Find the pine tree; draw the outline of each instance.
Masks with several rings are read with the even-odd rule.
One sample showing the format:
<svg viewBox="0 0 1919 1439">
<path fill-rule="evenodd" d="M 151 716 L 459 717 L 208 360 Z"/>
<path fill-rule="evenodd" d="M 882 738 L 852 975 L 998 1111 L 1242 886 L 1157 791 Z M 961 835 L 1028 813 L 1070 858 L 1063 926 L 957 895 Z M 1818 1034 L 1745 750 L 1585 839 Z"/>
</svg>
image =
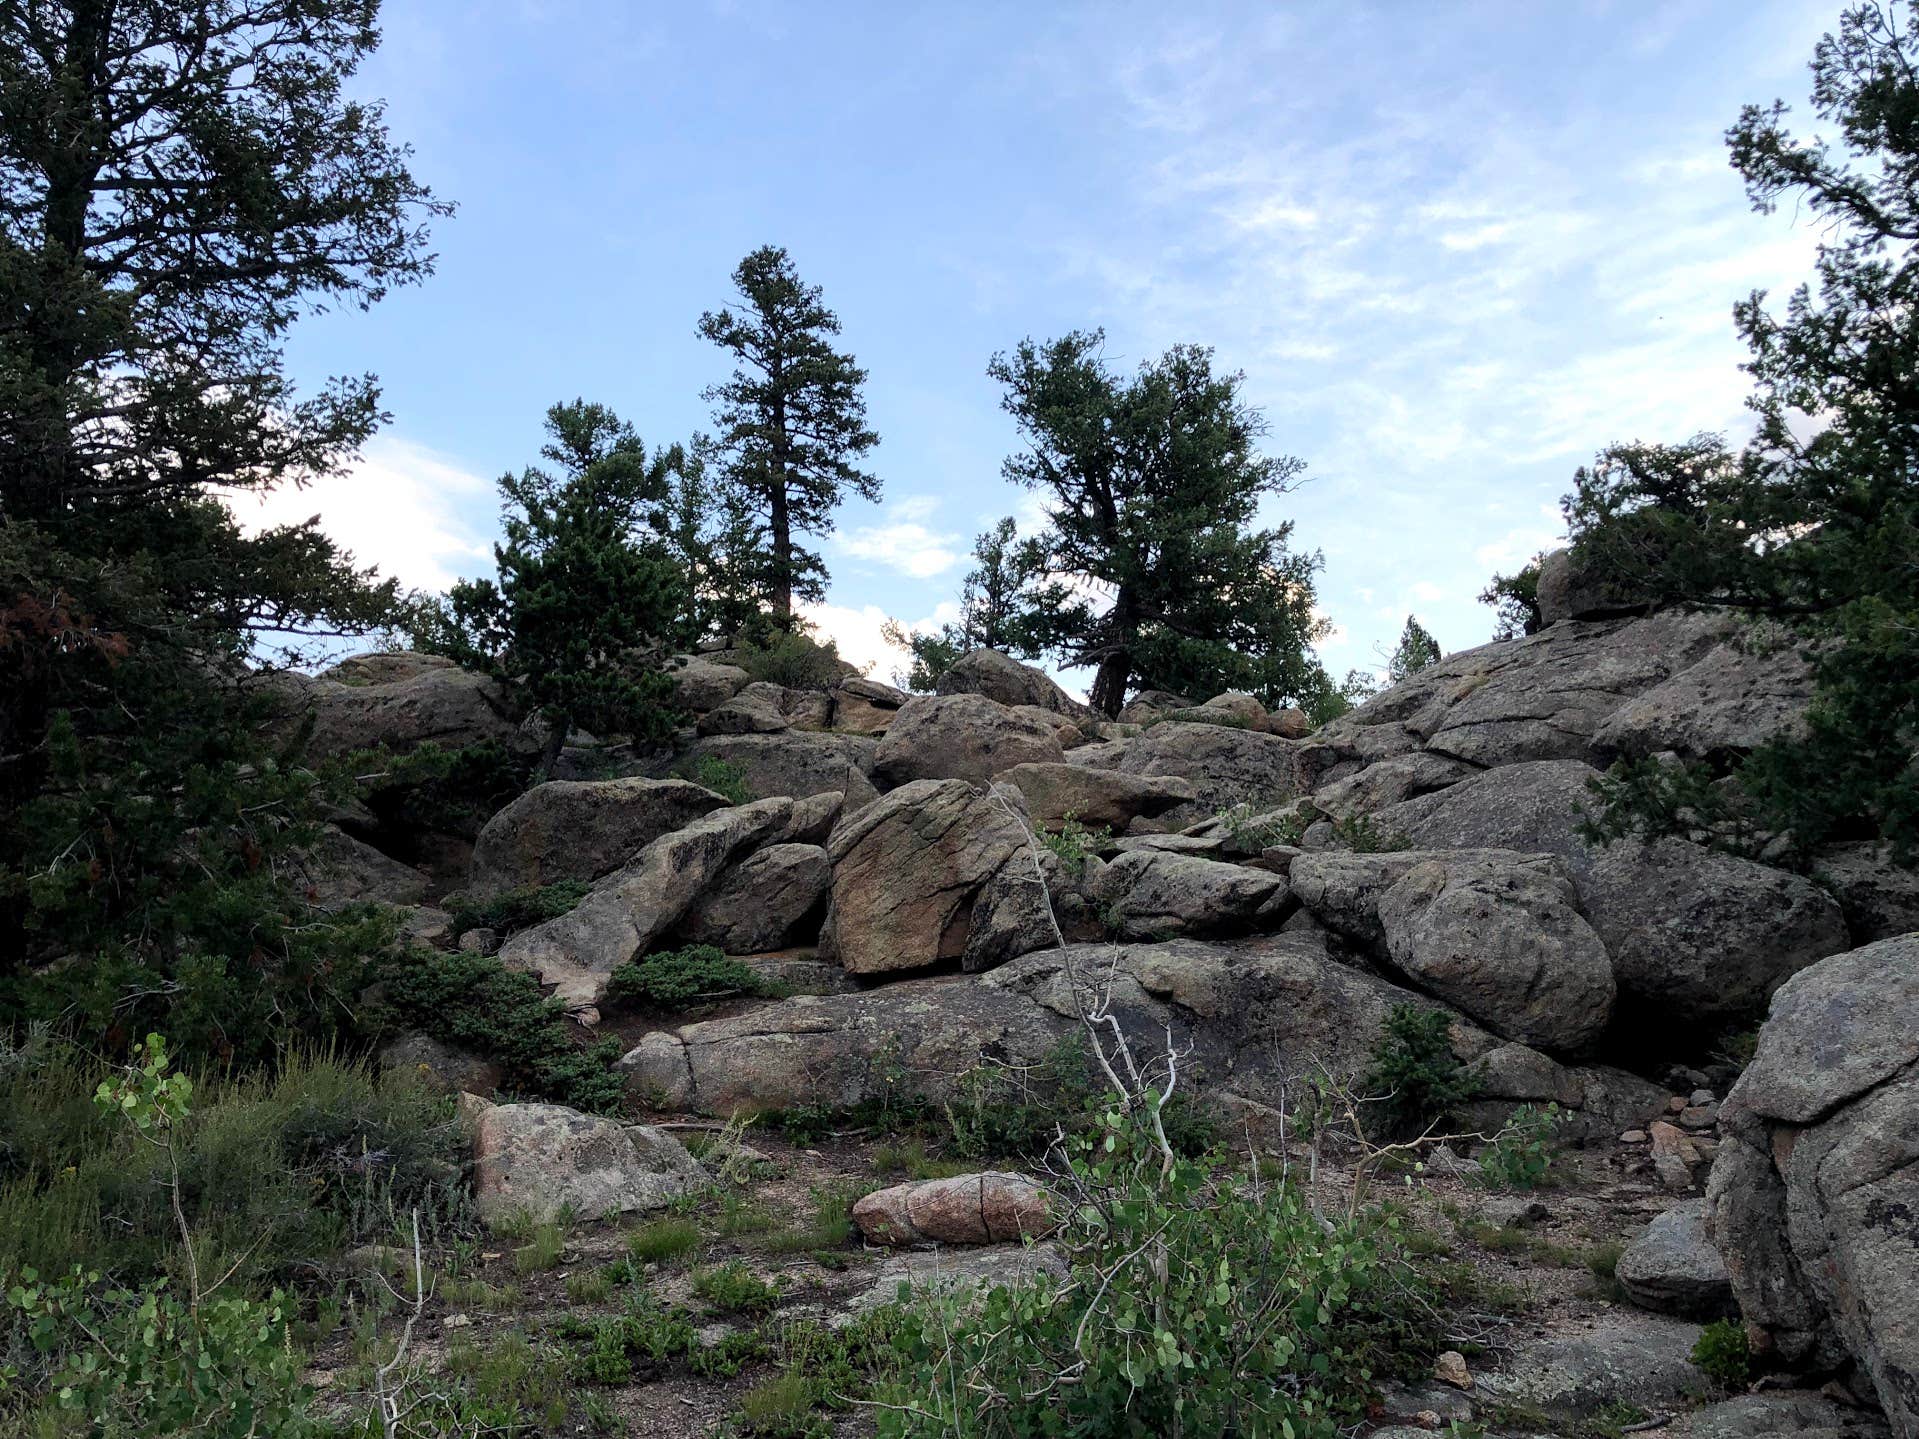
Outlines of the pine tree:
<svg viewBox="0 0 1919 1439">
<path fill-rule="evenodd" d="M 1387 664 L 1386 677 L 1388 684 L 1397 684 L 1440 660 L 1442 652 L 1436 640 L 1417 620 L 1416 616 L 1409 615 L 1399 641 Z"/>
<path fill-rule="evenodd" d="M 347 923 L 315 919 L 283 868 L 288 851 L 313 833 L 318 777 L 260 734 L 270 701 L 247 671 L 267 646 L 367 630 L 395 616 L 395 588 L 357 570 L 313 524 L 244 535 L 216 493 L 261 492 L 341 465 L 383 418 L 370 375 L 299 396 L 286 377 L 281 348 L 289 325 L 316 307 L 366 304 L 431 272 L 424 224 L 448 209 L 409 173 L 406 150 L 388 140 L 379 103 L 346 98 L 345 84 L 378 41 L 373 0 L 201 0 L 194 4 L 30 1 L 0 7 L 0 818 L 0 1024 L 50 1011 L 95 1027 L 164 1023 L 175 1037 L 237 1055 L 258 1051 L 272 1027 L 337 1023 L 352 961 L 368 947 Z"/>
<path fill-rule="evenodd" d="M 1735 307 L 1735 322 L 1751 352 L 1757 435 L 1737 454 L 1712 435 L 1674 446 L 1619 445 L 1578 476 L 1566 510 L 1582 561 L 1642 592 L 1695 605 L 1725 608 L 1792 627 L 1812 659 L 1817 688 L 1806 735 L 1776 738 L 1733 767 L 1737 785 L 1716 784 L 1717 772 L 1642 765 L 1622 768 L 1605 788 L 1611 808 L 1598 827 L 1609 834 L 1670 824 L 1742 795 L 1760 826 L 1786 837 L 1800 854 L 1827 840 L 1881 836 L 1910 856 L 1919 845 L 1919 495 L 1919 137 L 1910 120 L 1919 110 L 1919 6 L 1865 4 L 1849 10 L 1814 50 L 1813 110 L 1841 136 L 1840 147 L 1788 133 L 1783 103 L 1747 107 L 1728 134 L 1732 162 L 1762 214 L 1788 198 L 1823 224 L 1814 283 L 1796 289 L 1780 314 L 1758 292 Z"/>
<path fill-rule="evenodd" d="M 1022 624 L 1031 644 L 1071 666 L 1096 666 L 1090 702 L 1105 714 L 1117 714 L 1132 684 L 1196 694 L 1243 688 L 1274 704 L 1316 697 L 1328 683 L 1309 646 L 1325 629 L 1312 610 L 1319 557 L 1289 551 L 1290 521 L 1270 529 L 1253 529 L 1261 500 L 1287 492 L 1302 467 L 1301 461 L 1258 453 L 1265 422 L 1240 396 L 1244 376 L 1214 374 L 1210 350 L 1179 345 L 1125 380 L 1101 356 L 1102 332 L 1068 334 L 1043 346 L 1027 341 L 989 366 L 1029 448 L 1005 462 L 1007 479 L 1048 494 L 1050 521 L 1031 551 L 1039 575 L 1026 585 Z"/>
<path fill-rule="evenodd" d="M 578 400 L 549 408 L 542 457 L 552 469 L 533 467 L 501 477 L 505 539 L 494 547 L 499 579 L 456 583 L 440 612 L 446 622 L 431 630 L 431 643 L 462 663 L 516 683 L 541 707 L 549 732 L 540 774 L 548 775 L 568 732 L 577 726 L 654 741 L 672 733 L 672 683 L 664 662 L 684 607 L 685 576 L 665 538 L 674 469 L 683 460 L 676 448 L 649 455 L 636 432 L 605 407 Z"/>
<path fill-rule="evenodd" d="M 1508 641 L 1537 633 L 1544 624 L 1538 601 L 1538 580 L 1545 556 L 1540 552 L 1512 575 L 1496 575 L 1478 597 L 1479 602 L 1494 607 L 1496 618 L 1493 640 Z"/>
<path fill-rule="evenodd" d="M 867 426 L 862 388 L 867 373 L 831 343 L 840 330 L 839 318 L 822 303 L 820 287 L 804 285 L 785 249 L 768 245 L 749 254 L 733 272 L 739 303 L 701 315 L 699 334 L 732 353 L 738 363 L 729 381 L 706 390 L 718 431 L 711 447 L 721 475 L 755 520 L 747 574 L 741 577 L 767 604 L 776 629 L 793 629 L 795 599 L 822 600 L 827 573 L 819 554 L 805 547 L 800 537 L 830 533 L 833 513 L 849 491 L 871 501 L 881 497 L 881 481 L 856 466 L 879 439 Z"/>
</svg>

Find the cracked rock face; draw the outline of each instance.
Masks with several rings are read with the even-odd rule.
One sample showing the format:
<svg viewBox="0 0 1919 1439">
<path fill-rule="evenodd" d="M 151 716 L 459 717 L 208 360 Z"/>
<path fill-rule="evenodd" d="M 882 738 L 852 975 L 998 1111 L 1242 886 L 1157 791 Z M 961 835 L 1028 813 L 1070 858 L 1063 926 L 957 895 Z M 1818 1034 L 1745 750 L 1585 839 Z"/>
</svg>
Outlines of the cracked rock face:
<svg viewBox="0 0 1919 1439">
<path fill-rule="evenodd" d="M 704 1172 L 678 1141 L 663 1131 L 646 1126 L 630 1126 L 553 1104 L 488 1104 L 468 1096 L 473 1133 L 475 1206 L 490 1226 L 528 1214 L 539 1221 L 553 1218 L 563 1210 L 586 1216 L 662 1209 L 692 1184 L 704 1182 Z"/>
<path fill-rule="evenodd" d="M 1021 1174 L 999 1171 L 986 1171 L 887 1187 L 869 1194 L 855 1203 L 851 1215 L 869 1241 L 894 1247 L 925 1243 L 990 1244 L 1042 1236 L 1052 1227 L 1044 1196 L 1037 1184 Z"/>
<path fill-rule="evenodd" d="M 1919 1435 L 1919 935 L 1907 935 L 1834 956 L 1794 977 L 1777 992 L 1752 1063 L 1721 1106 L 1723 1142 L 1708 1185 L 1708 1231 L 1724 1256 L 1743 1314 L 1787 1363 L 1830 1364 L 1852 1355 L 1870 1378 L 1897 1434 Z"/>
<path fill-rule="evenodd" d="M 482 895 L 570 880 L 593 881 L 624 864 L 652 841 L 726 805 L 725 798 L 685 780 L 621 778 L 595 781 L 550 781 L 527 790 L 486 822 L 474 846 L 470 887 Z"/>
</svg>

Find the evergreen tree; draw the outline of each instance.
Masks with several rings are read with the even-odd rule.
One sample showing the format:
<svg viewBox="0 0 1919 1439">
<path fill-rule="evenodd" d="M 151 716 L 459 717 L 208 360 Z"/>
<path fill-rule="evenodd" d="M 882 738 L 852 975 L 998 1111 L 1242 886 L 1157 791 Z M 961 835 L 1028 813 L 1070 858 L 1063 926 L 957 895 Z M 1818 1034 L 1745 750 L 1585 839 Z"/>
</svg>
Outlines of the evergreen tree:
<svg viewBox="0 0 1919 1439">
<path fill-rule="evenodd" d="M 1386 679 L 1388 684 L 1397 684 L 1440 660 L 1442 652 L 1436 640 L 1417 620 L 1416 616 L 1409 615 L 1400 639 L 1387 664 Z"/>
<path fill-rule="evenodd" d="M 838 317 L 822 303 L 820 287 L 804 285 L 785 249 L 768 245 L 749 254 L 733 272 L 739 303 L 701 315 L 699 334 L 730 352 L 739 363 L 728 382 L 708 389 L 703 397 L 717 404 L 712 450 L 724 479 L 755 523 L 740 579 L 762 598 L 777 629 L 792 630 L 795 599 L 822 600 L 827 572 L 819 555 L 802 544 L 800 536 L 830 533 L 833 513 L 849 491 L 871 501 L 880 498 L 881 482 L 857 464 L 879 439 L 867 426 L 861 388 L 867 376 L 850 354 L 834 349 L 831 338 L 841 332 Z"/>
<path fill-rule="evenodd" d="M 1536 633 L 1544 626 L 1538 599 L 1538 580 L 1545 555 L 1536 555 L 1512 575 L 1496 575 L 1478 597 L 1479 602 L 1495 608 L 1496 620 L 1493 637 L 1494 641 L 1507 641 Z"/>
<path fill-rule="evenodd" d="M 912 658 L 903 687 L 918 691 L 931 691 L 940 676 L 973 648 L 988 648 L 1026 659 L 1036 652 L 1026 618 L 1026 587 L 1033 577 L 1035 560 L 1031 545 L 1018 540 L 1015 521 L 1008 516 L 976 538 L 973 549 L 976 564 L 963 580 L 960 619 L 927 633 L 910 633 L 896 621 L 887 621 L 881 632 L 888 642 L 909 650 Z"/>
<path fill-rule="evenodd" d="M 1566 506 L 1581 559 L 1650 593 L 1782 622 L 1808 644 L 1818 685 L 1806 735 L 1767 743 L 1737 766 L 1737 786 L 1711 784 L 1715 774 L 1645 765 L 1624 767 L 1605 788 L 1611 809 L 1597 826 L 1603 834 L 1669 825 L 1696 806 L 1676 802 L 1682 795 L 1711 807 L 1741 793 L 1762 827 L 1787 835 L 1800 852 L 1832 838 L 1883 836 L 1909 856 L 1919 841 L 1919 438 L 1919 132 L 1911 121 L 1919 112 L 1919 6 L 1868 4 L 1852 8 L 1817 46 L 1812 65 L 1814 111 L 1836 130 L 1840 144 L 1798 140 L 1786 129 L 1784 105 L 1748 106 L 1728 134 L 1732 161 L 1761 213 L 1789 198 L 1823 225 L 1814 283 L 1797 289 L 1779 313 L 1757 292 L 1735 308 L 1735 323 L 1750 348 L 1758 433 L 1737 455 L 1711 435 L 1674 447 L 1620 446 L 1578 476 Z"/>
<path fill-rule="evenodd" d="M 1288 490 L 1302 462 L 1257 452 L 1265 422 L 1240 396 L 1243 376 L 1214 374 L 1210 350 L 1179 345 L 1126 379 L 1114 373 L 1101 356 L 1102 332 L 1073 333 L 1042 346 L 1029 340 L 993 361 L 988 372 L 1007 388 L 1002 405 L 1015 419 L 1028 448 L 1004 464 L 1009 480 L 1047 493 L 1051 518 L 1030 554 L 1038 576 L 1026 585 L 1020 632 L 1033 647 L 1056 654 L 1068 666 L 1096 666 L 1090 702 L 1107 715 L 1117 714 L 1133 684 L 1196 694 L 1243 688 L 1274 704 L 1317 697 L 1328 683 L 1309 647 L 1325 630 L 1312 611 L 1319 557 L 1289 551 L 1290 521 L 1272 529 L 1252 529 L 1261 500 Z"/>
<path fill-rule="evenodd" d="M 429 643 L 469 667 L 484 668 L 521 687 L 542 709 L 549 732 L 540 774 L 548 775 L 569 730 L 577 726 L 654 741 L 672 733 L 672 681 L 665 669 L 666 652 L 684 608 L 685 576 L 665 539 L 674 470 L 684 468 L 678 447 L 649 456 L 637 433 L 607 408 L 577 400 L 549 408 L 542 457 L 552 469 L 533 467 L 501 477 L 505 539 L 494 547 L 499 579 L 456 583 L 438 613 L 445 622 L 429 629 Z"/>
<path fill-rule="evenodd" d="M 423 223 L 448 209 L 409 173 L 406 151 L 388 140 L 378 103 L 346 99 L 344 85 L 378 41 L 373 0 L 248 0 L 115 4 L 29 0 L 0 7 L 0 992 L 0 1022 L 49 1009 L 97 1026 L 163 1023 L 176 1038 L 235 1053 L 262 1045 L 270 1025 L 335 1022 L 362 937 L 305 909 L 285 859 L 313 831 L 317 777 L 260 737 L 270 695 L 246 673 L 263 645 L 366 630 L 393 618 L 395 590 L 358 571 L 311 523 L 245 536 L 215 494 L 263 491 L 338 467 L 382 419 L 371 376 L 297 396 L 281 361 L 286 329 L 309 309 L 371 302 L 431 271 Z"/>
</svg>

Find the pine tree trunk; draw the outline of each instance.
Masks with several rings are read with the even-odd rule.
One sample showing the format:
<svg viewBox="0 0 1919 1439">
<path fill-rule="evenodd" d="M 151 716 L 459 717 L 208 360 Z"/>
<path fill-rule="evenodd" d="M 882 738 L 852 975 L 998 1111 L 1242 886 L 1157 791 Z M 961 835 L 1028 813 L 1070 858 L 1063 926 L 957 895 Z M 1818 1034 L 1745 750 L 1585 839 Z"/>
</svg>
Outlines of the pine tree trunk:
<svg viewBox="0 0 1919 1439">
<path fill-rule="evenodd" d="M 1124 651 L 1108 654 L 1100 663 L 1089 697 L 1090 706 L 1111 718 L 1116 717 L 1123 706 L 1130 667 L 1130 658 Z"/>
<path fill-rule="evenodd" d="M 775 478 L 770 505 L 770 525 L 774 564 L 774 581 L 771 599 L 776 627 L 784 631 L 792 630 L 793 580 L 791 549 L 791 534 L 787 492 L 784 475 Z"/>
</svg>

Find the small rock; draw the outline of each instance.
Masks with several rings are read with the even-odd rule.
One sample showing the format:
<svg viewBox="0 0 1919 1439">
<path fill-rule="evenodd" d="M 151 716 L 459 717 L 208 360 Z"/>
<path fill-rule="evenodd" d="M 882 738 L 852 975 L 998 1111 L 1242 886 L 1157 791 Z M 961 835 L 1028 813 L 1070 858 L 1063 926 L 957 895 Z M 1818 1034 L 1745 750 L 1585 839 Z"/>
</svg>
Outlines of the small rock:
<svg viewBox="0 0 1919 1439">
<path fill-rule="evenodd" d="M 485 956 L 491 956 L 497 953 L 502 941 L 501 935 L 495 930 L 483 926 L 463 931 L 458 938 L 457 946 L 460 951 Z"/>
<path fill-rule="evenodd" d="M 1680 1203 L 1654 1219 L 1647 1229 L 1627 1246 L 1617 1262 L 1616 1276 L 1630 1299 L 1643 1308 L 1703 1321 L 1735 1312 L 1727 1266 L 1705 1231 L 1705 1200 L 1697 1199 Z"/>
<path fill-rule="evenodd" d="M 1704 1156 L 1694 1141 L 1676 1126 L 1656 1120 L 1649 1128 L 1652 1161 L 1659 1180 L 1669 1190 L 1680 1194 L 1694 1187 L 1694 1170 L 1702 1163 Z"/>
<path fill-rule="evenodd" d="M 1687 1108 L 1688 1102 L 1684 1096 L 1674 1095 L 1668 1099 L 1666 1106 L 1667 1112 L 1674 1114 L 1682 1113 Z"/>
<path fill-rule="evenodd" d="M 473 1321 L 470 1316 L 463 1313 L 457 1313 L 447 1316 L 442 1322 L 442 1328 L 447 1329 L 454 1329 L 470 1327 Z"/>
<path fill-rule="evenodd" d="M 1639 1129 L 1632 1129 L 1624 1132 L 1619 1136 L 1619 1142 L 1626 1144 L 1638 1144 L 1646 1142 L 1648 1138 L 1646 1131 Z"/>
<path fill-rule="evenodd" d="M 1433 1374 L 1436 1380 L 1460 1390 L 1471 1391 L 1475 1385 L 1463 1356 L 1459 1352 L 1449 1350 L 1441 1353 L 1435 1358 Z"/>
<path fill-rule="evenodd" d="M 1680 1124 L 1686 1128 L 1696 1130 L 1710 1129 L 1717 1123 L 1719 1107 L 1715 1102 L 1706 1104 L 1689 1106 L 1680 1112 Z"/>
<path fill-rule="evenodd" d="M 1690 1096 L 1690 1105 L 1697 1106 L 1715 1103 L 1716 1096 L 1712 1090 L 1703 1087 L 1693 1090 Z"/>
</svg>

